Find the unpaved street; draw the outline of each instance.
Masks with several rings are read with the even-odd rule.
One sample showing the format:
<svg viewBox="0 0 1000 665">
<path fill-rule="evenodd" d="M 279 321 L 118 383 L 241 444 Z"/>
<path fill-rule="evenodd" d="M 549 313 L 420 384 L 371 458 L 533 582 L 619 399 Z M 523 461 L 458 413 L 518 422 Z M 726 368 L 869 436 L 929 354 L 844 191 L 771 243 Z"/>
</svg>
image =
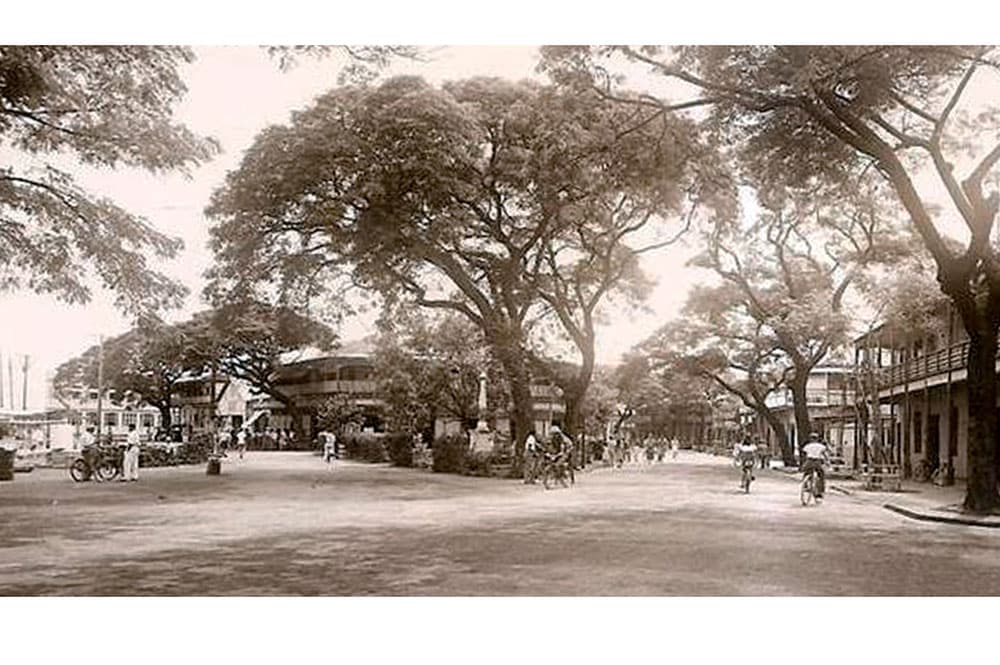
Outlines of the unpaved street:
<svg viewBox="0 0 1000 665">
<path fill-rule="evenodd" d="M 329 472 L 318 457 L 299 453 L 257 453 L 242 461 L 226 460 L 222 477 L 206 477 L 203 467 L 143 469 L 139 484 L 72 484 L 66 472 L 40 469 L 0 485 L 0 595 L 969 595 L 1000 595 L 1000 534 L 996 530 L 915 522 L 880 508 L 877 502 L 831 493 L 823 506 L 802 508 L 794 481 L 776 471 L 760 472 L 750 496 L 739 493 L 737 473 L 725 460 L 687 452 L 675 463 L 621 470 L 600 469 L 580 475 L 576 487 L 549 491 L 508 480 L 469 478 L 348 462 Z"/>
</svg>

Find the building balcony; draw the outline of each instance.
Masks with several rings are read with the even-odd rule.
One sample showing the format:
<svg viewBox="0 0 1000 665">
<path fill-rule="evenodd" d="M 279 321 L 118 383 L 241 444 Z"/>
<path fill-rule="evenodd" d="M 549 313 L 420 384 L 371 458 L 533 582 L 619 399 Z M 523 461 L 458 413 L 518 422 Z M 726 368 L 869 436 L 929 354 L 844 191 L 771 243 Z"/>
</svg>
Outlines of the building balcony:
<svg viewBox="0 0 1000 665">
<path fill-rule="evenodd" d="M 886 390 L 924 381 L 935 382 L 934 379 L 945 380 L 948 372 L 961 372 L 961 376 L 952 376 L 953 379 L 964 379 L 969 343 L 965 341 L 948 347 L 927 353 L 915 358 L 910 359 L 903 363 L 897 364 L 878 370 L 876 374 L 876 380 L 879 391 Z"/>
</svg>

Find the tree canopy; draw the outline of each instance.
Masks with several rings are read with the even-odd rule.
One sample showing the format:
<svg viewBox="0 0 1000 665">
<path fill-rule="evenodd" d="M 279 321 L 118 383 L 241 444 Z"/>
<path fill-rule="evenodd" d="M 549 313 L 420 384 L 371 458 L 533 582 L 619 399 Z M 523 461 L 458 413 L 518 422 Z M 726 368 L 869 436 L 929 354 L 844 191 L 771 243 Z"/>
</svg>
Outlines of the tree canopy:
<svg viewBox="0 0 1000 665">
<path fill-rule="evenodd" d="M 1000 453 L 997 443 L 997 379 L 994 367 L 1000 323 L 1000 249 L 990 241 L 1000 206 L 1000 192 L 989 183 L 1000 161 L 1000 113 L 993 98 L 976 105 L 967 93 L 977 84 L 996 85 L 1000 67 L 996 46 L 891 46 L 842 46 L 552 47 L 544 50 L 542 67 L 563 84 L 593 91 L 629 104 L 658 109 L 665 114 L 699 108 L 707 113 L 706 127 L 738 157 L 745 177 L 774 191 L 811 189 L 820 186 L 849 190 L 859 179 L 878 178 L 888 183 L 935 263 L 937 280 L 954 305 L 970 337 L 967 366 L 970 402 L 967 509 L 982 511 L 1000 505 L 996 484 Z M 618 90 L 622 63 L 640 66 L 692 92 L 692 98 L 679 103 L 652 95 L 627 95 Z M 922 174 L 932 174 L 946 199 L 943 208 L 917 184 Z M 949 234 L 963 238 L 959 248 L 949 243 Z"/>
<path fill-rule="evenodd" d="M 211 236 L 218 263 L 212 274 L 214 292 L 256 291 L 291 300 L 330 291 L 346 280 L 423 307 L 459 312 L 480 329 L 505 372 L 514 404 L 515 429 L 520 442 L 531 424 L 526 350 L 532 324 L 547 315 L 546 304 L 561 303 L 564 319 L 589 315 L 605 293 L 637 275 L 634 252 L 623 244 L 622 237 L 679 209 L 692 182 L 687 170 L 699 152 L 688 122 L 649 118 L 591 95 L 564 94 L 540 85 L 480 78 L 451 83 L 437 89 L 413 77 L 398 77 L 373 88 L 338 87 L 292 118 L 290 125 L 270 127 L 259 136 L 238 169 L 214 197 L 208 212 L 217 220 Z M 649 227 L 651 240 L 675 229 L 656 224 Z"/>
<path fill-rule="evenodd" d="M 186 91 L 180 73 L 181 66 L 194 60 L 192 50 L 180 47 L 102 46 L 0 46 L 0 147 L 8 156 L 0 172 L 0 291 L 25 289 L 54 295 L 69 303 L 87 302 L 92 294 L 92 276 L 115 294 L 117 305 L 132 314 L 178 303 L 187 289 L 157 270 L 150 260 L 174 257 L 182 247 L 180 241 L 161 232 L 144 219 L 81 187 L 72 173 L 59 166 L 61 158 L 75 159 L 85 168 L 138 168 L 157 174 L 178 171 L 184 173 L 211 158 L 219 150 L 215 141 L 198 136 L 172 120 L 173 107 Z"/>
</svg>

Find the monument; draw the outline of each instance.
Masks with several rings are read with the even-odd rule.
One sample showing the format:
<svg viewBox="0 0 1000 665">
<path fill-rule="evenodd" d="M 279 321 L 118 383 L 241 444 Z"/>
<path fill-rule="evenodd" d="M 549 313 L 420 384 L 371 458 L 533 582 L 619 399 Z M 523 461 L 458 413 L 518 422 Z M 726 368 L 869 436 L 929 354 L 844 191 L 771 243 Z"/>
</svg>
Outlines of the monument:
<svg viewBox="0 0 1000 665">
<path fill-rule="evenodd" d="M 487 392 L 486 388 L 487 376 L 484 370 L 479 377 L 479 390 L 477 404 L 477 421 L 476 428 L 469 433 L 471 451 L 476 452 L 483 451 L 490 452 L 493 450 L 494 442 L 494 434 L 490 430 L 487 420 Z"/>
</svg>

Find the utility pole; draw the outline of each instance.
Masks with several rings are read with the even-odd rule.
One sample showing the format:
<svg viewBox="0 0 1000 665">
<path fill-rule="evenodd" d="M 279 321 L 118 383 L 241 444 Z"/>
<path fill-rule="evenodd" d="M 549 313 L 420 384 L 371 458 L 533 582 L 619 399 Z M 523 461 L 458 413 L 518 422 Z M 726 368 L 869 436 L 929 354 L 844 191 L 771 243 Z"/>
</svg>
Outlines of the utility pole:
<svg viewBox="0 0 1000 665">
<path fill-rule="evenodd" d="M 103 424 L 102 408 L 103 404 L 103 360 L 103 334 L 99 338 L 98 376 L 97 415 L 97 422 L 96 427 L 98 444 L 100 444 Z"/>
<path fill-rule="evenodd" d="M 16 404 L 14 396 L 13 371 L 12 356 L 8 353 L 8 382 L 10 405 L 11 409 L 14 410 Z M 2 386 L 0 386 L 0 390 L 2 390 Z"/>
<path fill-rule="evenodd" d="M 22 374 L 22 410 L 27 411 L 27 397 L 28 379 L 27 379 L 30 362 L 30 355 L 23 355 Z"/>
</svg>

